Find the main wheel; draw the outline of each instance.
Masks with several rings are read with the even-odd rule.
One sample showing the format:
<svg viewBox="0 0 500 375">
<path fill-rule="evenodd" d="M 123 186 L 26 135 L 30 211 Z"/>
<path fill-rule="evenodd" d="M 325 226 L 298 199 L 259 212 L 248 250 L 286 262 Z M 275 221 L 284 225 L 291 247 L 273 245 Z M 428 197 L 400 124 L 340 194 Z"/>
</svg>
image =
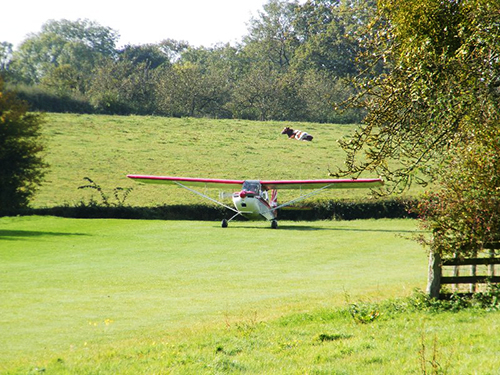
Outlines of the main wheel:
<svg viewBox="0 0 500 375">
<path fill-rule="evenodd" d="M 273 229 L 277 229 L 278 227 L 278 222 L 276 220 L 272 220 L 271 223 L 271 228 Z"/>
<path fill-rule="evenodd" d="M 221 224 L 222 228 L 227 228 L 228 226 L 228 221 L 225 219 L 223 219 Z"/>
</svg>

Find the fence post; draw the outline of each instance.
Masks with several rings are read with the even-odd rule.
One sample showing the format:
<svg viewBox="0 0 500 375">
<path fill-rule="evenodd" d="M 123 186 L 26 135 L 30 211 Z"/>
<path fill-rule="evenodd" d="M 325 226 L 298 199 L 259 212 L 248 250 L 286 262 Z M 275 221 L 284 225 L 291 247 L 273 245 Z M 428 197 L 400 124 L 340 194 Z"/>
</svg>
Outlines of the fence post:
<svg viewBox="0 0 500 375">
<path fill-rule="evenodd" d="M 440 291 L 441 285 L 441 274 L 442 270 L 441 261 L 441 255 L 431 250 L 429 254 L 428 280 L 426 293 L 432 298 L 439 298 Z"/>
<path fill-rule="evenodd" d="M 494 263 L 493 263 L 489 265 L 489 276 L 491 277 L 495 276 L 495 267 Z M 493 259 L 495 258 L 495 251 L 494 249 L 490 249 L 489 252 L 490 258 Z"/>
<path fill-rule="evenodd" d="M 460 275 L 459 266 L 457 265 L 455 265 L 453 271 L 453 275 L 454 277 L 458 277 Z M 453 286 L 453 290 L 454 292 L 458 292 L 459 290 L 459 284 L 454 284 Z M 454 255 L 454 259 L 458 259 L 458 255 L 455 251 Z"/>
<path fill-rule="evenodd" d="M 469 290 L 472 294 L 476 293 L 477 287 L 477 281 L 469 285 Z M 471 276 L 477 276 L 477 266 L 474 264 L 470 266 L 471 274 Z M 473 255 L 474 258 L 477 258 L 478 255 L 476 251 Z"/>
</svg>

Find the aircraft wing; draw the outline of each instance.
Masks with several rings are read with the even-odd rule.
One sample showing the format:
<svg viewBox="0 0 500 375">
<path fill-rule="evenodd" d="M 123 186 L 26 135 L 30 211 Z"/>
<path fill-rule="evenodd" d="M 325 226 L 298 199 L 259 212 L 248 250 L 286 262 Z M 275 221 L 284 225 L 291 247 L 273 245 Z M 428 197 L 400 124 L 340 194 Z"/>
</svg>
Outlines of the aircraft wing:
<svg viewBox="0 0 500 375">
<path fill-rule="evenodd" d="M 321 189 L 325 188 L 334 189 L 369 188 L 381 187 L 384 183 L 382 179 L 378 178 L 379 179 L 330 179 L 308 180 L 280 180 L 270 181 L 266 180 L 260 181 L 263 188 L 267 190 L 272 189 Z"/>
<path fill-rule="evenodd" d="M 211 188 L 225 188 L 240 189 L 244 181 L 242 180 L 217 179 L 199 178 L 179 177 L 159 176 L 137 175 L 127 175 L 127 177 L 139 182 L 145 183 L 158 184 L 171 184 L 176 185 L 180 184 L 186 186 L 206 187 Z"/>
</svg>

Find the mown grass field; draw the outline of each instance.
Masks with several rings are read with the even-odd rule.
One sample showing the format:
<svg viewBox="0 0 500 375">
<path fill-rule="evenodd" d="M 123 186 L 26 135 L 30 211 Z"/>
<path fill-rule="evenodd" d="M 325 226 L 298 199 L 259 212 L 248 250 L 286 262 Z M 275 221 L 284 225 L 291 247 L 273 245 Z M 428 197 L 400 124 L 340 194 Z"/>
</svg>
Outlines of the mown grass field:
<svg viewBox="0 0 500 375">
<path fill-rule="evenodd" d="M 222 229 L 219 222 L 62 219 L 63 217 L 0 217 L 0 374 L 221 374 L 228 373 L 297 374 L 499 374 L 500 316 L 499 312 L 470 309 L 452 313 L 405 309 L 406 302 L 390 302 L 411 295 L 414 288 L 425 288 L 427 261 L 426 252 L 412 237 L 419 232 L 415 220 L 391 220 L 280 222 L 280 230 L 272 230 L 266 222 L 234 222 L 228 229 Z M 313 143 L 291 141 L 279 134 L 285 123 L 249 121 L 48 114 L 44 130 L 47 162 L 51 165 L 44 184 L 32 204 L 37 208 L 102 200 L 95 190 L 77 188 L 86 184 L 85 176 L 95 181 L 115 204 L 112 194 L 114 187 L 134 188 L 125 204 L 141 206 L 200 203 L 199 198 L 175 187 L 137 185 L 125 177 L 128 173 L 247 179 L 297 179 L 322 178 L 343 163 L 343 155 L 335 141 L 355 129 L 351 125 L 292 124 L 315 135 Z M 331 191 L 322 198 L 367 198 L 367 191 Z M 362 324 L 349 313 L 355 305 L 360 316 L 372 322 Z"/>
<path fill-rule="evenodd" d="M 336 141 L 353 132 L 356 125 L 344 125 L 245 121 L 239 120 L 220 120 L 185 118 L 180 119 L 156 117 L 80 115 L 70 114 L 48 114 L 44 130 L 44 137 L 46 146 L 45 157 L 50 166 L 44 183 L 33 201 L 33 207 L 50 207 L 66 204 L 73 205 L 93 199 L 101 203 L 100 195 L 90 189 L 77 189 L 88 182 L 83 179 L 87 176 L 97 183 L 110 198 L 111 203 L 115 203 L 112 190 L 118 187 L 134 189 L 127 199 L 126 204 L 141 206 L 176 204 L 205 203 L 200 197 L 173 186 L 148 186 L 135 183 L 126 178 L 126 174 L 148 174 L 195 177 L 242 179 L 305 179 L 328 178 L 328 170 L 335 171 L 344 164 L 344 155 Z M 286 124 L 307 131 L 315 136 L 314 142 L 300 142 L 290 140 L 280 132 Z M 363 190 L 329 191 L 319 197 L 323 199 L 350 198 L 366 198 L 370 192 Z M 291 195 L 286 192 L 280 192 L 281 201 Z M 211 191 L 212 197 L 218 197 L 218 192 Z"/>
<path fill-rule="evenodd" d="M 410 295 L 415 287 L 424 288 L 426 280 L 426 253 L 411 237 L 418 231 L 414 220 L 370 220 L 343 222 L 283 222 L 279 230 L 271 230 L 266 223 L 239 222 L 224 230 L 215 222 L 62 219 L 51 217 L 0 218 L 0 373 L 96 374 L 179 373 L 290 373 L 383 374 L 421 373 L 420 363 L 423 358 L 430 372 L 433 356 L 437 356 L 442 366 L 455 374 L 497 374 L 500 364 L 498 353 L 500 316 L 498 312 L 464 311 L 457 313 L 399 312 L 385 313 L 369 324 L 358 324 L 346 311 L 346 305 L 363 301 L 371 302 Z"/>
</svg>

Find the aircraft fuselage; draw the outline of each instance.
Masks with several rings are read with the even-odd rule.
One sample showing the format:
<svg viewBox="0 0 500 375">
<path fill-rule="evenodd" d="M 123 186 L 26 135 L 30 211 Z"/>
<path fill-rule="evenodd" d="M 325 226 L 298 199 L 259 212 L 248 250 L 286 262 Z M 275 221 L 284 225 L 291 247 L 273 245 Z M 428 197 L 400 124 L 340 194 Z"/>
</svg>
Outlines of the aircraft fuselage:
<svg viewBox="0 0 500 375">
<path fill-rule="evenodd" d="M 242 191 L 233 193 L 232 198 L 234 206 L 241 214 L 243 216 L 251 220 L 265 219 L 271 221 L 276 219 L 276 211 L 272 209 L 271 204 L 270 204 L 267 191 L 263 191 L 260 182 L 250 180 L 243 183 Z"/>
</svg>

